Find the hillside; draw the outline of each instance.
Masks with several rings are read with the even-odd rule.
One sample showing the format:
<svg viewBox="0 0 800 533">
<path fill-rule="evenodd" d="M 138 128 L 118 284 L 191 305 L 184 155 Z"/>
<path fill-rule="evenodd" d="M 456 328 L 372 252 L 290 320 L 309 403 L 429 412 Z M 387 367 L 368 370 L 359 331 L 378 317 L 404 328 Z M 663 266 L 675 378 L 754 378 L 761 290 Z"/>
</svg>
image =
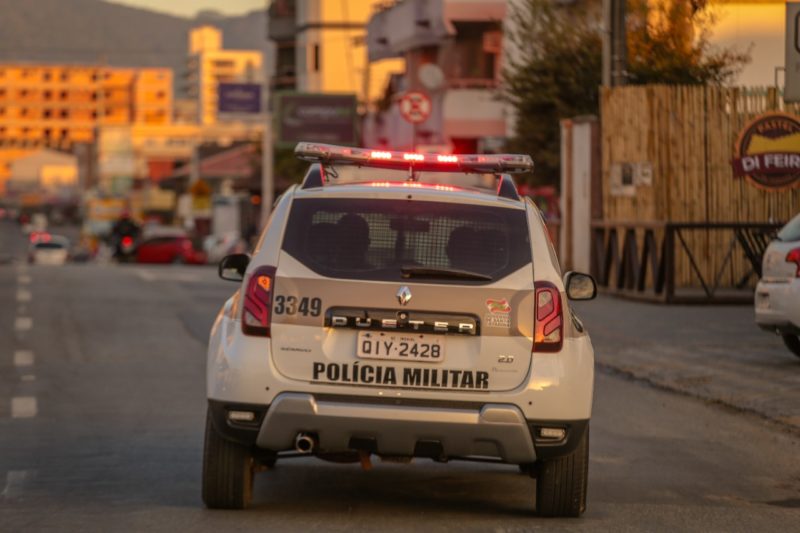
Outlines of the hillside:
<svg viewBox="0 0 800 533">
<path fill-rule="evenodd" d="M 121 66 L 160 66 L 174 68 L 177 89 L 182 78 L 187 52 L 187 37 L 189 29 L 200 21 L 95 0 L 0 0 L 0 62 L 25 62 L 104 63 Z M 219 18 L 217 24 L 223 30 L 225 46 L 231 48 L 261 48 L 264 40 L 265 13 L 260 9 L 244 16 Z M 201 14 L 201 20 L 208 20 L 210 13 Z"/>
</svg>

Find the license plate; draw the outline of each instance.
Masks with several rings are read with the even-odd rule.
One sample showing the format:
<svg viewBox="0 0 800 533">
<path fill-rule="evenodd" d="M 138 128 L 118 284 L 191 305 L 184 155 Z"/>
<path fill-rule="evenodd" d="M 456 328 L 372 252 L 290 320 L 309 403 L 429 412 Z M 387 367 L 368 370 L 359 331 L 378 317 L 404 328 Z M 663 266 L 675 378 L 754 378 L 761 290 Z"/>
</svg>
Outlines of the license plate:
<svg viewBox="0 0 800 533">
<path fill-rule="evenodd" d="M 437 363 L 444 361 L 445 349 L 445 337 L 440 335 L 408 334 L 365 331 L 358 333 L 357 348 L 357 356 L 361 358 L 391 360 L 425 362 Z"/>
</svg>

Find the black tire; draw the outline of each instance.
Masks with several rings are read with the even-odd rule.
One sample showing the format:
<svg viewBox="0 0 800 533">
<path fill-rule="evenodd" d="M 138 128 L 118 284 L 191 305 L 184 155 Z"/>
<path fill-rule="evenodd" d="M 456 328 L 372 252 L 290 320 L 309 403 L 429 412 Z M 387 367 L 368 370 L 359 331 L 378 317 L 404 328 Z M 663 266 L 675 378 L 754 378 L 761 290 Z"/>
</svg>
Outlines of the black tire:
<svg viewBox="0 0 800 533">
<path fill-rule="evenodd" d="M 206 421 L 205 444 L 203 460 L 202 489 L 202 498 L 207 507 L 213 509 L 243 509 L 251 502 L 254 473 L 254 463 L 251 451 L 243 445 L 222 438 L 215 430 L 209 413 Z"/>
<path fill-rule="evenodd" d="M 800 357 L 800 336 L 791 334 L 783 334 L 782 337 L 784 342 L 788 349 L 792 352 L 797 356 Z"/>
<path fill-rule="evenodd" d="M 538 464 L 536 483 L 536 511 L 538 515 L 545 517 L 578 517 L 585 511 L 588 480 L 589 442 L 589 430 L 588 425 L 578 446 L 572 453 L 566 456 L 544 461 Z"/>
</svg>

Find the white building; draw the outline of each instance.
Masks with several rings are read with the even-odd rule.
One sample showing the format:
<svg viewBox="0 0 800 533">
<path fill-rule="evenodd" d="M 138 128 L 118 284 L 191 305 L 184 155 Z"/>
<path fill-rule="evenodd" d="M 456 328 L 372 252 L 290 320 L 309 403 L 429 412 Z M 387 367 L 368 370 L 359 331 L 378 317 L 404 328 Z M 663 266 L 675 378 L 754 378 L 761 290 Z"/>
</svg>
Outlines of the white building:
<svg viewBox="0 0 800 533">
<path fill-rule="evenodd" d="M 204 25 L 191 30 L 189 37 L 189 55 L 187 69 L 187 88 L 189 96 L 198 103 L 197 119 L 200 124 L 213 124 L 222 119 L 218 114 L 218 84 L 223 83 L 264 83 L 263 53 L 258 50 L 228 50 L 223 48 L 221 31 L 213 26 Z"/>
<path fill-rule="evenodd" d="M 78 186 L 78 162 L 76 156 L 50 149 L 41 149 L 27 156 L 14 160 L 10 165 L 10 177 L 7 182 L 7 192 L 11 194 L 40 193 L 52 196 L 68 197 L 77 194 Z"/>
</svg>

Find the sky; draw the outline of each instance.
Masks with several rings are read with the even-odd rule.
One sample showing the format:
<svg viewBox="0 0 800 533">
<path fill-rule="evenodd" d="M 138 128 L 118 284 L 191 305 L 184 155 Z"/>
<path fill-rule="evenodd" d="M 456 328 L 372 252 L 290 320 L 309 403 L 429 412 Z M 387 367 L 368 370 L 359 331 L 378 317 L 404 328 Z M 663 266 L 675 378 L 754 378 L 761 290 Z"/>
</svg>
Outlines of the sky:
<svg viewBox="0 0 800 533">
<path fill-rule="evenodd" d="M 106 0 L 112 3 L 128 5 L 181 16 L 192 17 L 200 10 L 212 9 L 227 15 L 237 15 L 249 12 L 256 9 L 264 9 L 266 5 L 265 0 Z"/>
</svg>

